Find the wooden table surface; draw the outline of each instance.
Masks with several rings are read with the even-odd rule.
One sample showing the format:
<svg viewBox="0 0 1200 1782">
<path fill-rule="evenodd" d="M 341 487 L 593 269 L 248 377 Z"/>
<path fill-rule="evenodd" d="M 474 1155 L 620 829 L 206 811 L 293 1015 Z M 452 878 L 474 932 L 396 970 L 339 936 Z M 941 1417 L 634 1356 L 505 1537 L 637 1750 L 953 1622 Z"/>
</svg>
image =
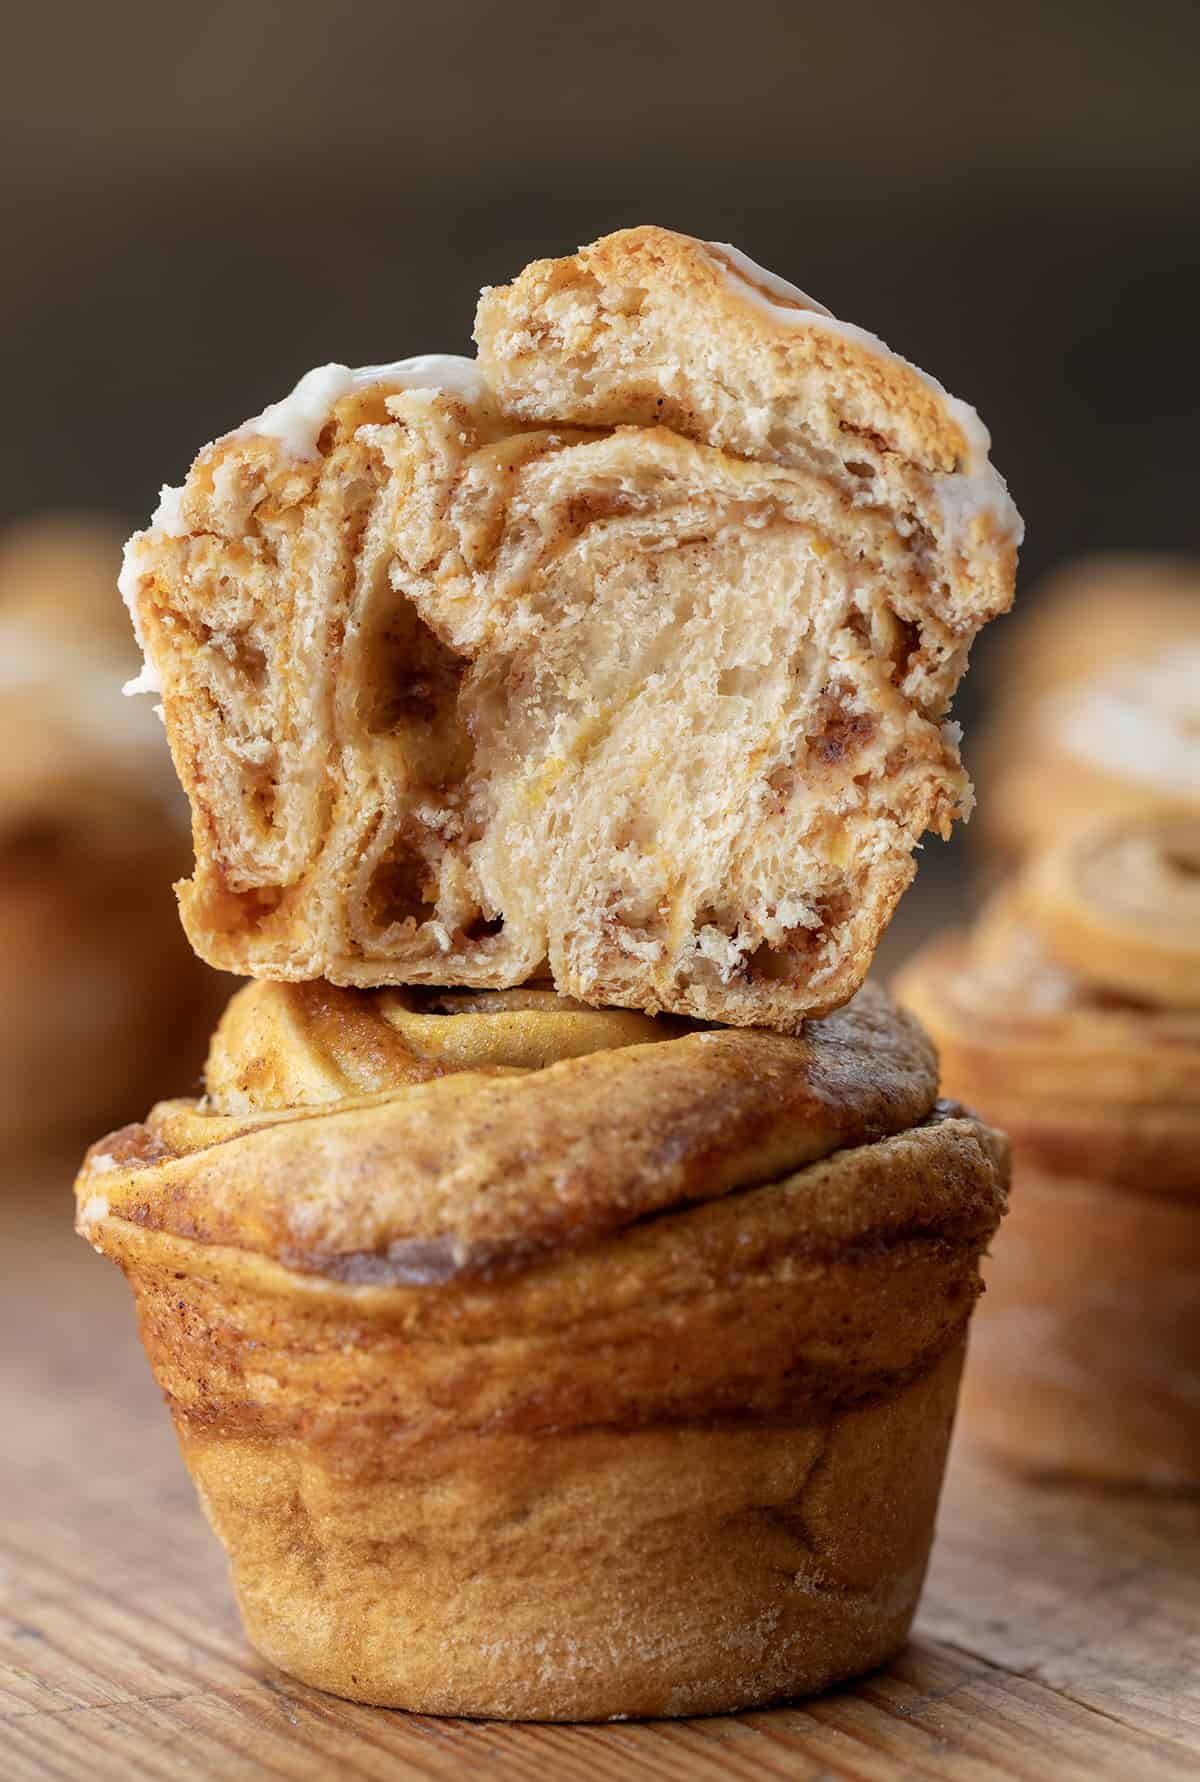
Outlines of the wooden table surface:
<svg viewBox="0 0 1200 1782">
<path fill-rule="evenodd" d="M 960 1778 L 967 1782 L 1200 1777 L 1200 1503 L 1018 1485 L 958 1443 L 948 1480 L 929 1583 L 913 1642 L 894 1666 L 802 1706 L 724 1718 L 569 1728 L 440 1721 L 353 1706 L 290 1681 L 258 1660 L 242 1640 L 217 1544 L 206 1528 L 136 1340 L 130 1299 L 120 1274 L 70 1233 L 69 1166 L 41 1166 L 0 1185 L 5 1222 L 0 1288 L 4 1329 L 0 1360 L 0 1581 L 0 1778 L 7 1782 L 60 1778 L 379 1779 L 494 1777 L 520 1782 L 588 1782 L 621 1777 L 708 1782 L 721 1778 L 856 1779 Z"/>
</svg>

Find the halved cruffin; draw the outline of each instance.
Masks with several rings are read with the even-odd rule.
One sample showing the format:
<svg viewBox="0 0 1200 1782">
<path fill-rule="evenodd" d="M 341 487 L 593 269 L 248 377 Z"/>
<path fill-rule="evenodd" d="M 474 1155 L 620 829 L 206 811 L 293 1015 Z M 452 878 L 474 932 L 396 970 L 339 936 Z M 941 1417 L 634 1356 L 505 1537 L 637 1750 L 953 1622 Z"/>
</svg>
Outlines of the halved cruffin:
<svg viewBox="0 0 1200 1782">
<path fill-rule="evenodd" d="M 214 965 L 271 979 L 512 987 L 548 971 L 557 989 L 586 1001 L 787 1029 L 851 996 L 913 868 L 913 846 L 969 808 L 970 791 L 947 712 L 976 631 L 1011 602 L 1019 524 L 974 413 L 885 347 L 728 250 L 648 227 L 622 232 L 483 294 L 477 320 L 478 362 L 439 358 L 310 373 L 287 400 L 206 449 L 129 549 L 123 583 L 159 682 L 176 765 L 193 804 L 196 868 L 180 899 L 194 947 Z"/>
</svg>

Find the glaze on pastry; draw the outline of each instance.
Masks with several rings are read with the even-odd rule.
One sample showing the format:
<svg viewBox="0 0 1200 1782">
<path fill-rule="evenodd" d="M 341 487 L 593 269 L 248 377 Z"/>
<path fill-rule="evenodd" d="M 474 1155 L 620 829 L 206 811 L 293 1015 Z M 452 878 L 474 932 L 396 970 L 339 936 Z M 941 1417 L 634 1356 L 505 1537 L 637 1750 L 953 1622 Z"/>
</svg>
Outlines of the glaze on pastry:
<svg viewBox="0 0 1200 1782">
<path fill-rule="evenodd" d="M 915 368 L 730 249 L 649 228 L 624 231 L 482 294 L 477 320 L 478 361 L 440 357 L 310 373 L 289 398 L 206 449 L 128 550 L 123 584 L 162 695 L 175 763 L 192 803 L 196 868 L 180 899 L 192 945 L 212 964 L 274 980 L 514 987 L 548 971 L 559 990 L 589 1002 L 789 1029 L 851 996 L 912 870 L 912 847 L 928 828 L 943 834 L 971 800 L 948 710 L 975 632 L 1010 603 L 1020 526 L 975 413 Z"/>
<path fill-rule="evenodd" d="M 967 1097 L 1012 1138 L 1015 1174 L 1013 1210 L 986 1270 L 990 1290 L 975 1332 L 963 1406 L 968 1427 L 1027 1469 L 1174 1487 L 1200 1485 L 1200 904 L 1200 819 L 1151 814 L 1113 819 L 1081 833 L 1038 862 L 995 900 L 973 935 L 936 941 L 900 975 L 897 992 L 928 1028 L 939 1049 L 946 1092 Z"/>
<path fill-rule="evenodd" d="M 922 1033 L 873 987 L 798 1037 L 587 1009 L 544 990 L 450 993 L 258 984 L 235 997 L 213 1045 L 206 1099 L 167 1104 L 91 1149 L 77 1185 L 80 1232 L 123 1267 L 137 1299 L 141 1333 L 209 1517 L 228 1550 L 247 1633 L 265 1656 L 307 1682 L 359 1700 L 439 1713 L 550 1720 L 721 1711 L 816 1689 L 882 1662 L 903 1643 L 924 1571 L 980 1255 L 1004 1208 L 1003 1142 L 962 1110 L 935 1103 L 936 1062 Z"/>
</svg>

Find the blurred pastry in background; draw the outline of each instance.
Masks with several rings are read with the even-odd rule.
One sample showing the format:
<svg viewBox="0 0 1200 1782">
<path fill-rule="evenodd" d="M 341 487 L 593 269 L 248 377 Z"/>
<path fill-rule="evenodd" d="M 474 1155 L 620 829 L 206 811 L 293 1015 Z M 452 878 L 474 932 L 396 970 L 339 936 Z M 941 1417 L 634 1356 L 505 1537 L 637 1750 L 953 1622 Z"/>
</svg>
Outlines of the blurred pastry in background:
<svg viewBox="0 0 1200 1782">
<path fill-rule="evenodd" d="M 1025 1469 L 1171 1487 L 1200 1484 L 1200 816 L 1150 811 L 1107 819 L 1036 860 L 992 902 L 973 932 L 932 942 L 898 977 L 897 994 L 927 1027 L 941 1053 L 944 1092 L 962 1098 L 1011 1135 L 1015 1167 L 1011 1212 L 985 1274 L 989 1290 L 978 1317 L 962 1402 L 965 1427 Z"/>
<path fill-rule="evenodd" d="M 1117 662 L 1153 651 L 1176 634 L 1200 635 L 1200 561 L 1180 556 L 1129 552 L 1104 552 L 1073 559 L 1024 592 L 1017 617 L 996 639 L 988 672 L 998 699 L 1002 694 L 1000 677 L 1008 688 L 1021 688 L 1022 700 L 1096 679 Z"/>
<path fill-rule="evenodd" d="M 132 660 L 136 669 L 137 656 L 129 641 L 127 614 L 114 586 L 114 558 L 119 575 L 123 542 L 121 523 L 114 517 L 96 510 L 49 510 L 8 526 L 0 535 L 0 616 L 7 626 L 19 626 L 36 638 L 52 644 L 68 642 L 82 652 L 99 656 L 104 651 L 123 668 Z"/>
<path fill-rule="evenodd" d="M 993 666 L 991 721 L 978 761 L 979 809 L 973 831 L 1001 861 L 1011 864 L 1102 815 L 1163 804 L 1184 805 L 1200 813 L 1200 560 L 1115 554 L 1081 560 L 1031 592 Z"/>
<path fill-rule="evenodd" d="M 120 687 L 138 665 L 116 588 L 123 530 L 103 516 L 68 514 L 39 517 L 13 528 L 0 540 L 0 1112 L 0 1133 L 19 1148 L 72 1139 L 94 1121 L 130 1114 L 167 1079 L 182 1089 L 193 1083 L 203 1060 L 207 1027 L 231 985 L 193 959 L 179 925 L 171 883 L 189 868 L 186 808 L 175 786 L 161 724 L 145 702 L 123 699 Z"/>
</svg>

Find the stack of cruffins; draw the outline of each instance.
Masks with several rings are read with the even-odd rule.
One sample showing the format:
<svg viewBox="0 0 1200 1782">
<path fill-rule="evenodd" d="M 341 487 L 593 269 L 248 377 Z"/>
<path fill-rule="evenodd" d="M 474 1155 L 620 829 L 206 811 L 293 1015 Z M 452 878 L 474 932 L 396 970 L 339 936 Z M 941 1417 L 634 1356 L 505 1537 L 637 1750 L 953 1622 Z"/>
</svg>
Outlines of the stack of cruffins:
<svg viewBox="0 0 1200 1782">
<path fill-rule="evenodd" d="M 960 1106 L 938 1102 L 936 1056 L 919 1026 L 864 978 L 927 829 L 944 834 L 971 799 L 948 709 L 976 631 L 1011 602 L 1019 527 L 976 414 L 886 347 L 734 251 L 648 227 L 622 232 L 482 293 L 475 360 L 438 357 L 309 373 L 286 400 L 207 448 L 128 549 L 123 581 L 194 818 L 195 875 L 179 891 L 190 942 L 210 964 L 249 976 L 213 1036 L 203 1098 L 169 1102 L 91 1148 L 78 1183 L 79 1230 L 128 1274 L 146 1347 L 257 1648 L 296 1677 L 354 1699 L 438 1713 L 558 1719 L 722 1711 L 814 1690 L 881 1663 L 904 1642 L 922 1582 L 981 1256 L 1005 1208 L 1005 1143 Z"/>
</svg>

